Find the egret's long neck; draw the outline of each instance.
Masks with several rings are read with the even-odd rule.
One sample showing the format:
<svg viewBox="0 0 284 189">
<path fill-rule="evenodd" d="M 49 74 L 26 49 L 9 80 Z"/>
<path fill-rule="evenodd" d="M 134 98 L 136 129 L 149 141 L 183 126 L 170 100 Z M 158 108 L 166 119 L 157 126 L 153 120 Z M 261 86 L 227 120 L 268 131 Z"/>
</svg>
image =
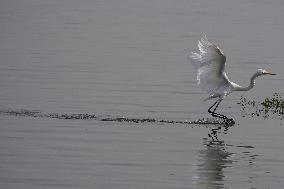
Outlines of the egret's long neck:
<svg viewBox="0 0 284 189">
<path fill-rule="evenodd" d="M 256 72 L 251 78 L 250 80 L 250 84 L 249 85 L 245 87 L 239 86 L 234 89 L 237 91 L 247 91 L 251 89 L 255 86 L 255 79 L 260 75 Z"/>
</svg>

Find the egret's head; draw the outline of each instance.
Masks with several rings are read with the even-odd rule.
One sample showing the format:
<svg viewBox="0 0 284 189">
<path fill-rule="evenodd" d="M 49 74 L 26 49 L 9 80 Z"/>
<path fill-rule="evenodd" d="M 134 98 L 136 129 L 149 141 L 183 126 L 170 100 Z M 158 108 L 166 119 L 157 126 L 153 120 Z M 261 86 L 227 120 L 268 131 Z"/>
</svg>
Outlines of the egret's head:
<svg viewBox="0 0 284 189">
<path fill-rule="evenodd" d="M 258 69 L 257 72 L 259 76 L 262 75 L 275 75 L 277 74 L 271 73 L 271 72 L 264 69 Z"/>
</svg>

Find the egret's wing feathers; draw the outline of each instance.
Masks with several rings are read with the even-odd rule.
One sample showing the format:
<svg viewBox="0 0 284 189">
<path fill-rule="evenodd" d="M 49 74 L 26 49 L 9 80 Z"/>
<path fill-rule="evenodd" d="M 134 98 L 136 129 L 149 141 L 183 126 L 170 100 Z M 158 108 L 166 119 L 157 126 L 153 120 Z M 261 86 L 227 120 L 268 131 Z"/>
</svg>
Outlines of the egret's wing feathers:
<svg viewBox="0 0 284 189">
<path fill-rule="evenodd" d="M 219 70 L 222 71 L 224 70 L 224 66 L 226 59 L 225 55 L 219 47 L 209 41 L 205 35 L 204 37 L 199 40 L 198 43 L 199 52 L 191 52 L 191 55 L 190 53 L 189 57 L 194 66 L 198 69 L 203 66 L 207 64 L 213 64 L 211 63 L 218 64 Z"/>
<path fill-rule="evenodd" d="M 214 44 L 212 43 L 204 36 L 198 43 L 199 52 L 192 52 L 189 56 L 189 58 L 191 62 L 197 70 L 197 76 L 198 84 L 200 84 L 201 88 L 209 93 L 214 93 L 217 89 L 221 87 L 221 84 L 224 84 L 225 80 L 223 73 L 225 65 L 226 58 L 224 54 L 220 48 Z"/>
</svg>

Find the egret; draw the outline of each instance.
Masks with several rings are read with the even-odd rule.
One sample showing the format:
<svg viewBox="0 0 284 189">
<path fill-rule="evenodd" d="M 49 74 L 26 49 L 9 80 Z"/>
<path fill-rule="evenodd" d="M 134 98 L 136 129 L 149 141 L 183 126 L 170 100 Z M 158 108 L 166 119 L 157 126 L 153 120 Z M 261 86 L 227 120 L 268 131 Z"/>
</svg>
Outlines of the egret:
<svg viewBox="0 0 284 189">
<path fill-rule="evenodd" d="M 204 101 L 217 98 L 213 105 L 209 107 L 208 112 L 214 117 L 220 118 L 228 122 L 234 123 L 234 119 L 230 119 L 226 116 L 215 112 L 219 105 L 224 98 L 234 91 L 247 91 L 251 89 L 255 86 L 255 79 L 262 75 L 277 75 L 263 69 L 258 69 L 251 77 L 249 85 L 245 87 L 239 85 L 229 80 L 225 71 L 225 67 L 226 57 L 223 51 L 216 45 L 209 41 L 205 35 L 198 42 L 198 46 L 199 52 L 190 52 L 189 59 L 192 64 L 197 70 L 197 80 L 199 85 L 201 86 L 202 90 L 206 91 L 209 95 Z"/>
</svg>

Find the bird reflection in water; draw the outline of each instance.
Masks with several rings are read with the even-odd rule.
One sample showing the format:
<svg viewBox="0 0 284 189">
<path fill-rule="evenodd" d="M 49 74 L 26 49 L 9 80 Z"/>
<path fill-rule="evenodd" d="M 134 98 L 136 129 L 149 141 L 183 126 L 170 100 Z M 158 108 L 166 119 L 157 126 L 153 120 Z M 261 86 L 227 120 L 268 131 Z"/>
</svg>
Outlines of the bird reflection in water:
<svg viewBox="0 0 284 189">
<path fill-rule="evenodd" d="M 232 165 L 232 160 L 230 160 L 230 156 L 232 156 L 232 153 L 228 152 L 225 142 L 218 139 L 218 133 L 222 132 L 227 133 L 228 127 L 224 128 L 224 127 L 211 128 L 211 133 L 208 134 L 208 138 L 203 138 L 203 142 L 205 149 L 200 150 L 198 159 L 199 163 L 197 167 L 198 174 L 195 178 L 196 184 L 198 184 L 200 188 L 225 188 L 224 183 L 224 169 Z"/>
</svg>

